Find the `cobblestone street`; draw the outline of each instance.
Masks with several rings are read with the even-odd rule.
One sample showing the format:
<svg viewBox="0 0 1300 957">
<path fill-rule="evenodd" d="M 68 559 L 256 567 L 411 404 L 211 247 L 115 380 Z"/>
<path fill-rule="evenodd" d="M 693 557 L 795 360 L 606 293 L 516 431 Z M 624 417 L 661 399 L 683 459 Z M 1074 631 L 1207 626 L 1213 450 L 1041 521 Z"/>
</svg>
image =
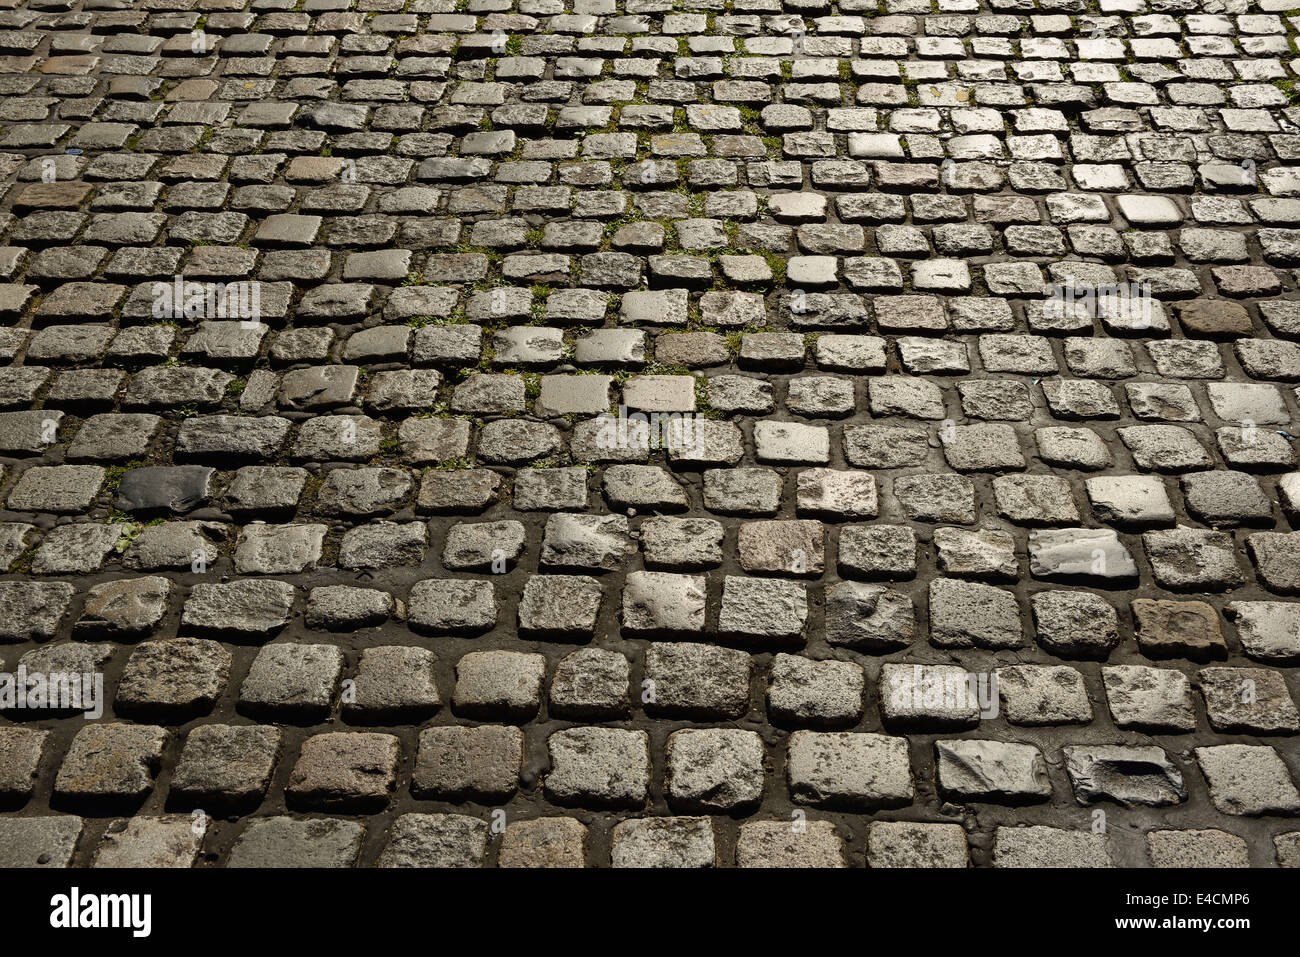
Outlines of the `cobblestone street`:
<svg viewBox="0 0 1300 957">
<path fill-rule="evenodd" d="M 824 867 L 1300 867 L 1300 387 L 1300 0 L 0 0 L 0 866 Z"/>
</svg>

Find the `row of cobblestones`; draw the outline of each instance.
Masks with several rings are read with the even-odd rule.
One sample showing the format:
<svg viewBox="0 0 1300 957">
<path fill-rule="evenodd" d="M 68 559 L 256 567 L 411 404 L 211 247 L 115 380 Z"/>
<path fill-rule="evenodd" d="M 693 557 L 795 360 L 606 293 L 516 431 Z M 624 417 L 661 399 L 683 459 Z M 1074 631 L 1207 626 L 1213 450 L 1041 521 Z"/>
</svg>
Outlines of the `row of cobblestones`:
<svg viewBox="0 0 1300 957">
<path fill-rule="evenodd" d="M 1300 10 L 1269 0 L 0 0 L 0 866 L 1300 867 L 1300 470 Z"/>
</svg>

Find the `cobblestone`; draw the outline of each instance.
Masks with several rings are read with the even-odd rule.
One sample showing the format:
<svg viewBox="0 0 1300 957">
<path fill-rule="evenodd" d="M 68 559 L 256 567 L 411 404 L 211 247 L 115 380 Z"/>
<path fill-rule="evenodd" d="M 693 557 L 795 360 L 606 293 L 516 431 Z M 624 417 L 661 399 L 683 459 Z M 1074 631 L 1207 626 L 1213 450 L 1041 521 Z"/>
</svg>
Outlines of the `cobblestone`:
<svg viewBox="0 0 1300 957">
<path fill-rule="evenodd" d="M 279 0 L 13 0 L 0 15 L 0 652 L 5 670 L 101 677 L 100 719 L 63 700 L 27 716 L 0 701 L 0 863 L 91 866 L 1149 866 L 1296 864 L 1300 480 L 1295 454 L 1300 377 L 1293 20 L 1280 0 L 1229 0 L 1211 12 L 1180 1 L 758 2 L 682 7 L 629 0 L 310 0 L 294 9 Z M 1135 831 L 1121 846 L 1085 824 L 1101 808 Z M 985 703 L 932 693 L 974 684 Z M 198 809 L 218 823 L 195 833 L 182 812 Z"/>
</svg>

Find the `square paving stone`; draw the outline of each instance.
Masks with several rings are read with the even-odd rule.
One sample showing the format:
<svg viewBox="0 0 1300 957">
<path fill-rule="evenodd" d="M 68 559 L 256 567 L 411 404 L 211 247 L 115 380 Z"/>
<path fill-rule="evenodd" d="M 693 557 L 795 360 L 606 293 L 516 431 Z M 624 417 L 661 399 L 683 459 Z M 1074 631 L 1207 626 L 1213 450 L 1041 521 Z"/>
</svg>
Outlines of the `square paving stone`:
<svg viewBox="0 0 1300 957">
<path fill-rule="evenodd" d="M 587 828 L 581 822 L 563 817 L 542 817 L 529 820 L 507 822 L 498 853 L 498 866 L 504 868 L 580 868 L 585 866 Z"/>
<path fill-rule="evenodd" d="M 210 500 L 215 469 L 205 466 L 188 465 L 184 466 L 154 466 L 130 469 L 124 474 L 117 489 L 116 506 L 124 511 L 146 515 L 162 513 L 183 514 L 206 504 Z"/>
<path fill-rule="evenodd" d="M 780 476 L 772 470 L 756 468 L 739 468 L 735 469 L 711 469 L 704 472 L 704 506 L 711 512 L 722 514 L 761 515 L 774 515 L 778 511 L 782 492 L 782 481 Z"/>
<path fill-rule="evenodd" d="M 1142 598 L 1133 600 L 1130 607 L 1134 618 L 1136 640 L 1143 654 L 1151 658 L 1185 657 L 1199 660 L 1227 657 L 1227 650 L 1217 612 L 1211 605 L 1200 601 L 1178 601 Z"/>
<path fill-rule="evenodd" d="M 15 511 L 65 513 L 78 513 L 86 511 L 100 491 L 105 478 L 105 471 L 102 467 L 90 465 L 61 465 L 57 466 L 36 466 L 24 471 L 9 494 L 7 504 L 9 509 Z"/>
<path fill-rule="evenodd" d="M 7 868 L 25 868 L 38 867 L 65 868 L 70 866 L 84 825 L 83 818 L 72 815 L 0 818 L 0 866 Z"/>
<path fill-rule="evenodd" d="M 550 687 L 549 710 L 553 716 L 568 718 L 598 720 L 627 716 L 630 709 L 629 693 L 630 667 L 627 658 L 618 652 L 595 648 L 582 648 L 564 657 L 557 665 Z"/>
<path fill-rule="evenodd" d="M 361 732 L 335 732 L 315 735 L 306 740 L 285 789 L 286 799 L 294 806 L 322 810 L 375 810 L 385 807 L 394 788 L 401 752 L 399 740 L 395 735 Z"/>
<path fill-rule="evenodd" d="M 1119 641 L 1118 616 L 1114 607 L 1100 595 L 1080 591 L 1053 590 L 1036 593 L 1031 600 L 1039 644 L 1056 657 L 1105 659 Z"/>
<path fill-rule="evenodd" d="M 361 823 L 333 818 L 296 819 L 282 816 L 253 819 L 239 836 L 229 854 L 227 868 L 338 868 L 355 866 L 365 830 Z"/>
<path fill-rule="evenodd" d="M 844 526 L 840 531 L 837 567 L 840 574 L 846 577 L 861 578 L 872 580 L 898 580 L 914 577 L 917 567 L 917 541 L 915 532 L 907 525 L 874 525 Z"/>
<path fill-rule="evenodd" d="M 893 493 L 903 510 L 905 517 L 913 521 L 967 524 L 975 521 L 976 514 L 974 486 L 967 477 L 948 474 L 902 476 L 894 480 Z"/>
<path fill-rule="evenodd" d="M 805 586 L 801 583 L 732 576 L 724 578 L 718 629 L 723 634 L 744 641 L 774 643 L 799 641 L 808 617 L 808 600 Z"/>
<path fill-rule="evenodd" d="M 998 826 L 996 830 L 992 866 L 1018 868 L 1051 868 L 1074 867 L 1103 868 L 1112 867 L 1106 835 L 1093 833 L 1087 831 L 1037 825 L 1025 827 Z"/>
<path fill-rule="evenodd" d="M 31 572 L 42 575 L 61 574 L 67 575 L 90 574 L 98 571 L 117 549 L 122 536 L 122 528 L 115 523 L 75 522 L 57 526 L 46 534 L 31 560 Z"/>
<path fill-rule="evenodd" d="M 784 821 L 747 821 L 740 826 L 736 847 L 736 863 L 737 867 L 830 868 L 839 868 L 847 866 L 844 859 L 844 842 L 830 821 L 801 821 L 794 824 Z"/>
<path fill-rule="evenodd" d="M 906 738 L 864 733 L 801 731 L 791 734 L 788 747 L 787 774 L 791 798 L 798 804 L 811 804 L 832 809 L 865 810 L 906 806 L 912 803 L 915 794 Z"/>
<path fill-rule="evenodd" d="M 1194 748 L 1194 754 L 1208 785 L 1212 802 L 1221 813 L 1237 816 L 1258 816 L 1268 814 L 1294 815 L 1300 812 L 1300 795 L 1288 769 L 1276 750 L 1270 747 L 1239 744 L 1221 744 Z"/>
<path fill-rule="evenodd" d="M 167 611 L 174 585 L 164 577 L 145 576 L 105 582 L 92 586 L 87 594 L 81 615 L 73 627 L 77 635 L 102 636 L 122 640 L 149 634 L 159 625 Z"/>
<path fill-rule="evenodd" d="M 168 734 L 164 728 L 150 725 L 100 724 L 85 726 L 76 734 L 64 758 L 55 782 L 55 794 L 70 801 L 97 802 L 97 806 L 125 806 L 141 800 L 152 790 Z"/>
<path fill-rule="evenodd" d="M 400 522 L 376 521 L 345 532 L 340 544 L 337 563 L 340 567 L 356 570 L 372 570 L 400 566 L 415 566 L 423 561 L 428 545 L 428 528 L 424 522 Z"/>
<path fill-rule="evenodd" d="M 1010 425 L 990 424 L 955 426 L 950 437 L 944 440 L 943 449 L 946 460 L 953 469 L 963 472 L 1020 470 L 1026 466 L 1015 430 Z"/>
<path fill-rule="evenodd" d="M 1016 665 L 997 669 L 996 673 L 1003 712 L 1008 722 L 1015 725 L 1085 724 L 1091 721 L 1093 712 L 1080 672 L 1073 668 L 1062 666 Z"/>
<path fill-rule="evenodd" d="M 1176 517 L 1165 483 L 1159 476 L 1104 476 L 1088 479 L 1084 482 L 1094 516 L 1100 521 L 1123 528 L 1146 528 L 1173 525 Z"/>
<path fill-rule="evenodd" d="M 238 574 L 298 574 L 315 567 L 322 555 L 324 539 L 328 529 L 324 524 L 298 524 L 272 525 L 256 522 L 245 526 L 240 535 L 234 556 L 235 569 Z"/>
<path fill-rule="evenodd" d="M 865 677 L 862 667 L 854 662 L 830 660 L 819 661 L 795 655 L 778 654 L 773 657 L 767 693 L 768 714 L 773 723 L 801 727 L 842 727 L 856 724 L 863 712 L 863 697 Z"/>
<path fill-rule="evenodd" d="M 1134 665 L 1103 667 L 1102 677 L 1108 705 L 1113 719 L 1118 727 L 1143 731 L 1176 733 L 1195 731 L 1196 717 L 1193 708 L 1190 682 L 1182 672 L 1169 668 L 1156 668 Z"/>
<path fill-rule="evenodd" d="M 628 556 L 636 551 L 636 546 L 630 536 L 627 520 L 624 516 L 560 513 L 550 517 L 545 526 L 540 560 L 543 567 L 574 569 L 598 572 L 613 570 L 621 567 Z"/>
<path fill-rule="evenodd" d="M 1261 532 L 1247 536 L 1246 544 L 1256 566 L 1260 580 L 1270 592 L 1287 595 L 1300 594 L 1300 534 L 1294 533 Z"/>
<path fill-rule="evenodd" d="M 1156 581 L 1165 588 L 1177 591 L 1221 591 L 1240 584 L 1244 581 L 1232 538 L 1225 533 L 1180 526 L 1174 529 L 1143 532 L 1143 544 Z"/>
<path fill-rule="evenodd" d="M 1008 531 L 987 527 L 972 530 L 949 527 L 941 527 L 934 530 L 933 538 L 939 571 L 949 575 L 992 581 L 1014 581 L 1021 577 L 1015 553 L 1015 540 Z"/>
<path fill-rule="evenodd" d="M 239 709 L 254 716 L 284 720 L 314 723 L 326 718 L 332 709 L 335 693 L 343 668 L 343 654 L 336 646 L 322 644 L 281 643 L 268 645 L 259 650 L 240 688 Z"/>
<path fill-rule="evenodd" d="M 1242 524 L 1273 524 L 1273 511 L 1271 502 L 1254 477 L 1242 472 L 1216 471 L 1189 474 L 1182 478 L 1184 498 L 1189 514 L 1205 524 L 1218 527 Z"/>
<path fill-rule="evenodd" d="M 488 824 L 476 818 L 459 814 L 436 814 L 408 813 L 400 816 L 393 822 L 387 844 L 375 863 L 380 867 L 443 868 L 477 868 L 483 866 L 488 838 Z"/>
<path fill-rule="evenodd" d="M 184 604 L 180 625 L 201 632 L 241 639 L 265 638 L 275 634 L 287 624 L 292 612 L 295 588 L 287 582 L 261 580 L 243 580 L 220 584 L 201 583 L 194 585 Z"/>
<path fill-rule="evenodd" d="M 942 578 L 931 582 L 929 589 L 931 640 L 936 646 L 963 648 L 974 647 L 992 649 L 1020 647 L 1024 642 L 1020 608 L 1013 593 L 981 583 Z"/>
<path fill-rule="evenodd" d="M 181 868 L 193 867 L 198 860 L 206 828 L 199 828 L 196 832 L 195 820 L 187 815 L 167 815 L 163 816 L 141 816 L 111 823 L 104 833 L 95 852 L 93 867 Z"/>
<path fill-rule="evenodd" d="M 482 651 L 465 654 L 456 664 L 456 684 L 451 704 L 458 714 L 483 718 L 504 718 L 510 720 L 527 720 L 536 715 L 540 707 L 546 660 L 544 655 L 505 651 Z"/>
<path fill-rule="evenodd" d="M 518 609 L 519 629 L 524 632 L 552 637 L 593 638 L 602 599 L 602 589 L 599 580 L 586 576 L 554 575 L 537 575 L 528 578 Z"/>
<path fill-rule="evenodd" d="M 224 691 L 232 663 L 231 654 L 217 642 L 206 639 L 177 638 L 160 641 L 149 641 L 136 646 L 128 659 L 118 686 L 114 707 L 123 715 L 153 715 L 172 722 L 210 711 Z"/>
<path fill-rule="evenodd" d="M 49 731 L 16 726 L 0 727 L 0 801 L 17 803 L 26 801 L 31 795 L 41 757 Z"/>
<path fill-rule="evenodd" d="M 764 780 L 764 749 L 761 737 L 756 732 L 731 729 L 687 729 L 674 732 L 667 739 L 665 790 L 670 806 L 689 811 L 733 812 L 756 807 L 761 798 Z"/>
<path fill-rule="evenodd" d="M 524 737 L 518 728 L 493 726 L 463 727 L 429 727 L 420 733 L 418 751 L 412 779 L 412 792 L 415 797 L 439 800 L 471 800 L 483 803 L 508 801 L 518 789 L 523 757 Z"/>
<path fill-rule="evenodd" d="M 1018 525 L 1038 526 L 1045 525 L 1076 525 L 1079 521 L 1079 514 L 1068 480 L 1052 475 L 999 475 L 991 482 L 999 514 Z"/>
<path fill-rule="evenodd" d="M 429 634 L 457 634 L 481 632 L 489 629 L 498 621 L 493 583 L 475 580 L 427 579 L 413 584 L 408 601 L 409 623 L 414 630 Z"/>
<path fill-rule="evenodd" d="M 379 646 L 362 649 L 355 678 L 350 688 L 345 684 L 342 700 L 342 712 L 348 720 L 370 723 L 388 723 L 420 720 L 437 711 L 442 703 L 435 675 L 437 659 L 433 653 L 423 648 L 404 646 Z"/>
<path fill-rule="evenodd" d="M 695 634 L 704 630 L 706 606 L 706 582 L 705 577 L 641 571 L 628 573 L 623 590 L 622 627 L 625 634 L 665 636 Z"/>
<path fill-rule="evenodd" d="M 881 586 L 852 582 L 840 582 L 825 590 L 825 637 L 828 644 L 879 653 L 908 647 L 916 638 L 915 610 L 911 598 L 901 592 Z"/>
<path fill-rule="evenodd" d="M 308 627 L 339 631 L 348 631 L 384 623 L 394 611 L 395 603 L 392 594 L 375 589 L 338 585 L 312 588 L 309 593 L 305 619 Z"/>
<path fill-rule="evenodd" d="M 622 821 L 615 825 L 611 834 L 611 865 L 616 868 L 709 868 L 717 865 L 717 856 L 713 824 L 708 818 L 677 816 L 635 819 Z"/>
<path fill-rule="evenodd" d="M 813 465 L 825 465 L 829 460 L 829 431 L 825 427 L 786 422 L 763 420 L 754 425 L 754 441 L 758 462 L 782 465 L 804 464 Z"/>
<path fill-rule="evenodd" d="M 196 727 L 187 736 L 171 780 L 171 794 L 185 803 L 200 807 L 239 810 L 251 809 L 261 802 L 268 788 L 273 770 L 280 756 L 283 734 L 280 729 L 268 726 L 207 724 Z"/>
<path fill-rule="evenodd" d="M 703 644 L 666 642 L 653 644 L 646 650 L 642 700 L 648 714 L 705 719 L 739 718 L 749 711 L 751 666 L 750 656 L 744 652 Z"/>
<path fill-rule="evenodd" d="M 868 828 L 867 863 L 872 868 L 963 868 L 971 866 L 965 831 L 957 824 L 872 821 Z"/>
<path fill-rule="evenodd" d="M 1138 579 L 1139 570 L 1129 551 L 1113 529 L 1072 528 L 1068 529 L 1036 529 L 1029 532 L 1028 543 L 1031 575 L 1037 579 L 1071 582 L 1124 582 Z M 1164 532 L 1150 532 L 1146 535 L 1160 535 Z"/>
<path fill-rule="evenodd" d="M 723 524 L 713 519 L 692 518 L 656 517 L 643 521 L 639 529 L 644 560 L 647 567 L 685 570 L 712 567 L 722 563 Z"/>
<path fill-rule="evenodd" d="M 516 508 L 522 510 L 557 510 L 585 508 L 588 501 L 587 470 L 579 468 L 523 468 L 516 473 L 514 487 L 514 503 Z"/>
<path fill-rule="evenodd" d="M 306 470 L 296 467 L 246 466 L 236 471 L 225 492 L 225 504 L 230 511 L 237 514 L 252 513 L 266 519 L 292 516 L 309 476 Z"/>
<path fill-rule="evenodd" d="M 1149 858 L 1153 867 L 1250 867 L 1249 850 L 1246 840 L 1216 828 L 1182 830 L 1169 828 L 1148 831 L 1145 838 Z"/>
<path fill-rule="evenodd" d="M 813 577 L 819 576 L 824 571 L 824 530 L 821 522 L 809 520 L 748 522 L 740 526 L 737 543 L 737 549 L 741 567 L 748 572 Z"/>
<path fill-rule="evenodd" d="M 1225 607 L 1227 614 L 1235 620 L 1244 653 L 1255 660 L 1272 663 L 1293 663 L 1300 659 L 1300 605 L 1290 602 L 1256 601 L 1229 602 Z"/>
<path fill-rule="evenodd" d="M 878 687 L 880 715 L 887 727 L 923 730 L 950 730 L 977 726 L 981 715 L 974 677 L 960 666 L 886 663 L 881 668 Z"/>
<path fill-rule="evenodd" d="M 550 770 L 543 780 L 548 799 L 563 806 L 640 808 L 647 799 L 650 775 L 649 737 L 646 732 L 608 728 L 580 727 L 556 732 L 550 735 L 547 742 L 550 759 Z"/>
<path fill-rule="evenodd" d="M 1300 715 L 1280 672 L 1261 668 L 1209 667 L 1201 670 L 1198 675 L 1201 692 L 1205 699 L 1207 716 L 1213 730 L 1224 733 L 1265 734 L 1292 734 L 1300 732 Z"/>
<path fill-rule="evenodd" d="M 469 513 L 478 513 L 496 498 L 501 480 L 497 473 L 484 469 L 456 469 L 442 472 L 434 470 L 428 471 L 423 476 L 417 500 L 418 508 L 421 512 L 431 512 L 436 514 Z"/>
<path fill-rule="evenodd" d="M 938 784 L 943 794 L 950 799 L 1019 805 L 1046 801 L 1052 797 L 1052 787 L 1044 757 L 1034 745 L 980 740 L 950 740 L 936 742 Z"/>
</svg>

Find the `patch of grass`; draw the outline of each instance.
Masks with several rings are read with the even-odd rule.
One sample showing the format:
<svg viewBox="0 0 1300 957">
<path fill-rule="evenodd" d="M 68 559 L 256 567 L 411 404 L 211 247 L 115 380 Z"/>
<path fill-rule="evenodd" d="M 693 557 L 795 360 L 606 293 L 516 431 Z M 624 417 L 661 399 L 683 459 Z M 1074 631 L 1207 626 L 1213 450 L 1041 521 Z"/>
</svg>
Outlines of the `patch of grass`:
<svg viewBox="0 0 1300 957">
<path fill-rule="evenodd" d="M 103 488 L 110 492 L 116 492 L 126 472 L 131 469 L 143 466 L 145 462 L 138 460 L 133 460 L 125 464 L 109 466 L 105 470 L 105 479 Z"/>
<path fill-rule="evenodd" d="M 446 460 L 433 467 L 435 471 L 452 471 L 473 468 L 473 462 L 467 457 L 459 457 Z"/>
</svg>

